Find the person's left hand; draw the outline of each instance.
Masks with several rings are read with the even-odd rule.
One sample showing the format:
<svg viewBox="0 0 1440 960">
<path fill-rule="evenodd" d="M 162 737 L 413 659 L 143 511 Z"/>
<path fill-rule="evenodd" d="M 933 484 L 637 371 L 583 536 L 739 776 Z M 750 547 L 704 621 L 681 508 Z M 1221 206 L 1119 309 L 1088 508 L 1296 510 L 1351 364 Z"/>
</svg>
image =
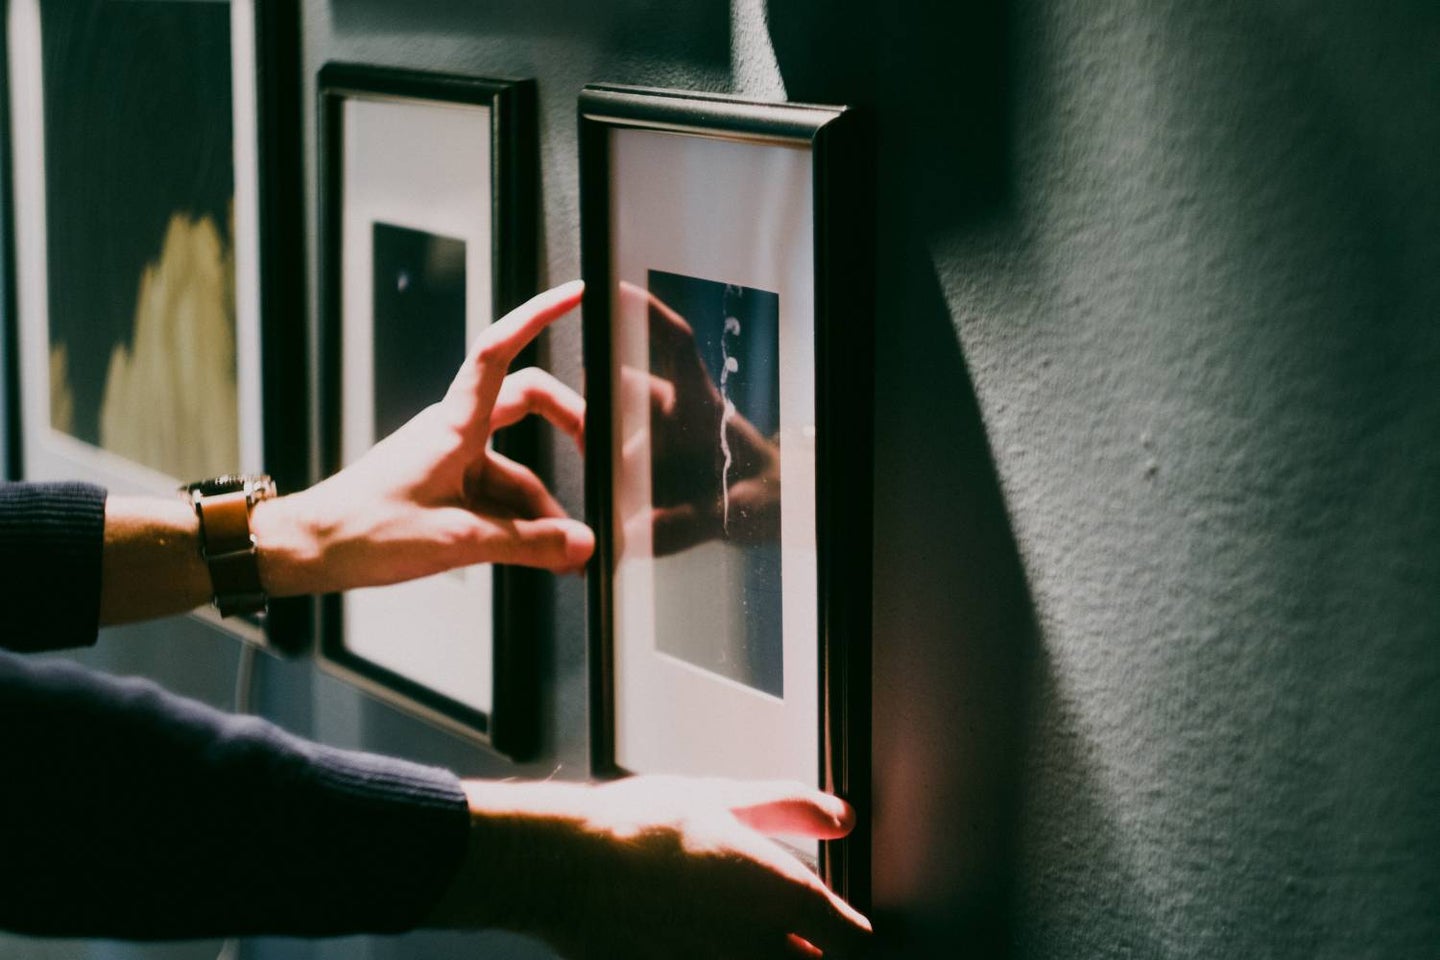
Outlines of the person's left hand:
<svg viewBox="0 0 1440 960">
<path fill-rule="evenodd" d="M 302 493 L 257 504 L 251 521 L 262 550 L 262 577 L 272 595 L 327 592 L 393 583 L 478 563 L 520 564 L 558 571 L 579 571 L 594 550 L 594 536 L 584 524 L 571 518 L 532 470 L 486 447 L 492 432 L 537 413 L 583 445 L 584 402 L 575 392 L 536 367 L 506 375 L 517 354 L 549 324 L 578 306 L 584 284 L 575 280 L 537 296 L 493 324 L 478 338 L 442 400 L 428 407 L 341 472 Z"/>
<path fill-rule="evenodd" d="M 871 923 L 828 888 L 792 854 L 769 838 L 776 835 L 835 840 L 852 832 L 856 812 L 839 798 L 793 783 L 659 776 L 639 776 L 596 785 L 542 781 L 463 781 L 471 816 L 470 843 L 450 886 L 423 923 L 440 928 L 502 928 L 541 937 L 563 957 L 579 960 L 668 960 L 675 957 L 702 957 L 716 960 L 806 960 L 860 956 L 871 938 Z"/>
</svg>

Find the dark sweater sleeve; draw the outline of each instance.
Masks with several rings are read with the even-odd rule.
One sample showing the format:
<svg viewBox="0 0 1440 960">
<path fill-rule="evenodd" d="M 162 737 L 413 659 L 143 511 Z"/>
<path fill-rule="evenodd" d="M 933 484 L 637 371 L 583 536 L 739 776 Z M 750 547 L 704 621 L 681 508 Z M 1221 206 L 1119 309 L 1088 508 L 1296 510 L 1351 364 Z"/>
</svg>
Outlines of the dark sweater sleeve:
<svg viewBox="0 0 1440 960">
<path fill-rule="evenodd" d="M 0 655 L 0 927 L 33 935 L 149 939 L 265 934 L 309 936 L 405 931 L 419 922 L 448 885 L 466 848 L 468 818 L 464 794 L 454 774 L 384 757 L 332 749 L 294 737 L 257 718 L 230 716 L 170 694 L 145 680 L 107 678 L 66 662 L 40 662 Z"/>
<path fill-rule="evenodd" d="M 24 652 L 93 645 L 97 637 L 106 491 L 102 488 L 84 483 L 0 483 L 0 592 L 4 607 L 3 625 L 0 629 L 0 647 Z"/>
</svg>

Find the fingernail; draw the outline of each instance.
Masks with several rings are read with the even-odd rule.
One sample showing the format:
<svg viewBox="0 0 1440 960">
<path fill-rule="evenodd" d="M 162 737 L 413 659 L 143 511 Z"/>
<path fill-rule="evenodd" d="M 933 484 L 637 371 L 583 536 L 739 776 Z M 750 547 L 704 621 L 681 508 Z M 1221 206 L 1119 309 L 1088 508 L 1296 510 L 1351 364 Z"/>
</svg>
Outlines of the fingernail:
<svg viewBox="0 0 1440 960">
<path fill-rule="evenodd" d="M 829 812 L 837 828 L 848 831 L 854 827 L 856 817 L 854 808 L 844 800 L 834 796 L 826 795 L 826 802 L 829 807 Z"/>
<path fill-rule="evenodd" d="M 794 947 L 800 952 L 809 957 L 816 958 L 823 957 L 823 952 L 812 944 L 795 934 L 788 934 L 787 938 Z"/>
<path fill-rule="evenodd" d="M 589 528 L 582 525 L 576 524 L 568 529 L 566 533 L 566 560 L 577 569 L 581 569 L 593 554 L 595 546 L 594 534 Z"/>
</svg>

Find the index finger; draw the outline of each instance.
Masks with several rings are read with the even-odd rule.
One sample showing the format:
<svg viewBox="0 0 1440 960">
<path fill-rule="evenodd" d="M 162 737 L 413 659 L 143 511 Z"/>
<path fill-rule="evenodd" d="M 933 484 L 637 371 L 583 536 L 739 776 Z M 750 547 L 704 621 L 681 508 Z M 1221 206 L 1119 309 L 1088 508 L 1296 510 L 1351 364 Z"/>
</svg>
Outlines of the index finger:
<svg viewBox="0 0 1440 960">
<path fill-rule="evenodd" d="M 576 279 L 562 284 L 535 296 L 490 325 L 475 341 L 468 360 L 481 364 L 498 362 L 502 367 L 507 367 L 525 346 L 547 326 L 579 305 L 584 289 L 584 281 Z"/>
<path fill-rule="evenodd" d="M 574 280 L 537 295 L 490 325 L 477 337 L 465 361 L 450 387 L 446 397 L 457 395 L 474 404 L 467 419 L 472 424 L 488 426 L 487 419 L 496 399 L 508 368 L 522 350 L 547 326 L 579 305 L 584 288 L 584 281 Z"/>
<path fill-rule="evenodd" d="M 711 795 L 743 823 L 762 833 L 775 834 L 788 833 L 825 839 L 833 839 L 847 835 L 855 825 L 855 811 L 845 800 L 796 781 L 731 780 L 715 778 L 702 782 Z"/>
<path fill-rule="evenodd" d="M 786 834 L 821 839 L 837 839 L 848 835 L 855 826 L 855 814 L 852 808 L 842 800 L 828 795 L 805 793 L 779 797 L 732 808 L 732 815 L 752 829 L 771 836 Z"/>
</svg>

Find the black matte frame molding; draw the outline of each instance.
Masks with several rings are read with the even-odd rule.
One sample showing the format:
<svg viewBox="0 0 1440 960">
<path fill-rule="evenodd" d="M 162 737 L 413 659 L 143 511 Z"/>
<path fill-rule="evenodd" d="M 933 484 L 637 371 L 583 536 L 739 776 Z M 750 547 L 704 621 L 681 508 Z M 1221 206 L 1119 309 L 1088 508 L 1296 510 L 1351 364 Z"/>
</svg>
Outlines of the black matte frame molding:
<svg viewBox="0 0 1440 960">
<path fill-rule="evenodd" d="M 262 431 L 265 466 L 281 494 L 302 491 L 311 481 L 310 434 L 303 198 L 300 0 L 255 0 L 255 30 L 257 135 L 257 168 L 259 183 L 259 245 L 262 400 Z M 283 655 L 295 657 L 312 649 L 316 603 L 311 597 L 272 598 L 262 623 L 266 648 Z"/>
<path fill-rule="evenodd" d="M 320 71 L 318 81 L 321 303 L 318 337 L 320 364 L 318 400 L 322 462 L 328 474 L 341 466 L 340 417 L 343 403 L 341 362 L 342 310 L 343 100 L 352 96 L 432 103 L 474 104 L 490 108 L 491 130 L 493 316 L 497 319 L 534 294 L 536 285 L 537 151 L 535 82 L 528 80 L 496 80 L 331 62 Z M 524 568 L 496 565 L 494 569 L 494 659 L 492 712 L 488 715 L 352 653 L 345 645 L 342 596 L 334 593 L 322 599 L 319 655 L 322 666 L 382 700 L 465 739 L 480 742 L 516 760 L 527 758 L 536 747 L 538 697 L 534 639 L 540 623 L 538 572 Z M 536 466 L 540 445 L 532 417 L 494 437 L 495 448 L 515 460 Z M 533 346 L 517 358 L 516 368 L 533 363 Z"/>
<path fill-rule="evenodd" d="M 626 776 L 615 760 L 613 575 L 616 543 L 612 514 L 613 466 L 610 462 L 613 384 L 611 380 L 610 130 L 639 129 L 741 142 L 801 146 L 811 151 L 814 195 L 816 481 L 820 714 L 817 718 L 821 786 L 848 800 L 858 812 L 857 829 L 844 840 L 821 843 L 820 870 L 829 886 L 863 911 L 870 900 L 870 688 L 873 364 L 873 172 L 870 134 L 863 114 L 848 108 L 784 103 L 758 103 L 727 96 L 614 85 L 590 85 L 579 100 L 580 175 L 585 369 L 587 386 L 586 518 L 597 534 L 597 555 L 588 580 L 588 627 L 591 662 L 592 769 L 598 777 Z"/>
</svg>

